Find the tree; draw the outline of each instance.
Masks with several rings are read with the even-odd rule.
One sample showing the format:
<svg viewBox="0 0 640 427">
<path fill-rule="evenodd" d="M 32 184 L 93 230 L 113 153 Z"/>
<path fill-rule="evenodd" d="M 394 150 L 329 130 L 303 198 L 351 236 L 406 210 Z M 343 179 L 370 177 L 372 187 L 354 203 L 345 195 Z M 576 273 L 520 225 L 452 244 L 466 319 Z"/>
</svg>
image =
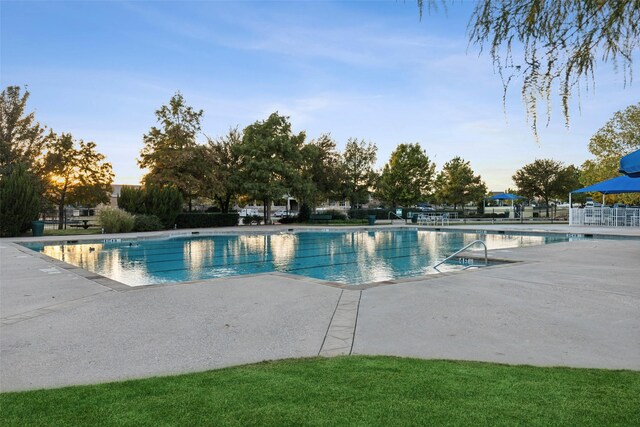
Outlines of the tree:
<svg viewBox="0 0 640 427">
<path fill-rule="evenodd" d="M 596 158 L 585 161 L 582 165 L 582 173 L 580 179 L 581 185 L 588 186 L 619 175 L 619 165 L 621 157 L 634 151 L 640 149 L 640 103 L 629 106 L 625 110 L 616 112 L 612 118 L 601 128 L 596 132 L 589 142 L 589 150 Z M 608 197 L 612 200 L 618 200 L 632 203 L 639 199 L 636 195 L 625 194 Z"/>
<path fill-rule="evenodd" d="M 152 185 L 144 188 L 145 200 L 145 213 L 157 216 L 163 224 L 165 228 L 174 228 L 176 218 L 182 210 L 184 200 L 180 191 L 174 186 L 166 186 L 162 187 Z"/>
<path fill-rule="evenodd" d="M 0 93 L 0 175 L 8 173 L 12 164 L 23 163 L 31 170 L 44 145 L 44 128 L 36 122 L 34 113 L 25 113 L 27 103 L 30 93 L 25 89 L 23 95 L 19 86 L 9 86 Z"/>
<path fill-rule="evenodd" d="M 158 186 L 176 186 L 188 202 L 191 212 L 193 199 L 202 194 L 204 189 L 203 178 L 207 166 L 204 154 L 204 148 L 196 143 L 196 137 L 201 129 L 200 121 L 203 114 L 202 110 L 196 111 L 185 103 L 183 96 L 178 92 L 170 100 L 168 105 L 164 105 L 155 112 L 157 120 L 160 124 L 160 128 L 152 127 L 148 133 L 143 136 L 144 146 L 141 151 L 138 163 L 142 168 L 148 168 L 149 172 L 143 177 L 143 183 Z"/>
<path fill-rule="evenodd" d="M 539 198 L 545 202 L 547 218 L 549 215 L 549 203 L 552 198 L 565 198 L 569 192 L 579 187 L 578 179 L 579 173 L 578 169 L 574 165 L 566 166 L 561 162 L 548 159 L 537 159 L 532 163 L 525 165 L 514 174 L 512 178 L 518 188 L 518 192 L 522 195 L 529 198 Z"/>
<path fill-rule="evenodd" d="M 117 202 L 119 208 L 135 215 L 146 214 L 145 201 L 146 193 L 143 188 L 138 188 L 126 186 L 123 186 L 118 197 Z"/>
<path fill-rule="evenodd" d="M 239 195 L 241 191 L 241 179 L 239 175 L 240 167 L 240 159 L 237 148 L 242 142 L 242 132 L 235 128 L 229 130 L 227 135 L 216 140 L 209 140 L 207 148 L 205 152 L 207 166 L 205 174 L 206 193 L 215 199 L 223 213 L 228 213 L 233 198 Z"/>
<path fill-rule="evenodd" d="M 342 169 L 344 174 L 345 180 L 343 184 L 345 196 L 349 199 L 351 208 L 357 208 L 359 204 L 368 202 L 371 189 L 375 186 L 377 175 L 374 169 L 377 153 L 377 148 L 375 144 L 371 143 L 367 143 L 363 140 L 359 141 L 355 138 L 351 138 L 347 141 L 342 158 Z"/>
<path fill-rule="evenodd" d="M 27 230 L 31 227 L 31 221 L 38 219 L 40 208 L 40 199 L 41 191 L 39 186 L 40 182 L 36 177 L 29 173 L 26 166 L 22 163 L 14 164 L 14 166 L 9 174 L 0 177 L 0 237 L 6 237 L 17 236 L 18 234 Z"/>
<path fill-rule="evenodd" d="M 141 188 L 135 188 L 126 186 L 122 187 L 118 201 L 118 207 L 123 210 L 131 214 L 138 215 L 152 215 L 157 217 L 162 223 L 165 228 L 172 228 L 175 224 L 176 218 L 181 211 L 184 202 L 181 192 L 174 186 L 165 186 L 163 187 L 151 185 Z"/>
<path fill-rule="evenodd" d="M 614 70 L 623 69 L 625 85 L 632 80 L 632 59 L 640 44 L 640 2 L 636 0 L 563 0 L 553 1 L 531 0 L 484 0 L 478 1 L 468 24 L 470 42 L 479 46 L 481 52 L 486 49 L 490 52 L 496 70 L 502 78 L 505 94 L 511 81 L 516 77 L 522 78 L 521 94 L 534 132 L 537 138 L 537 110 L 539 97 L 543 97 L 547 105 L 547 116 L 549 117 L 551 92 L 558 84 L 565 122 L 569 123 L 569 100 L 572 93 L 584 81 L 586 88 L 595 84 L 594 72 L 598 61 L 612 63 Z M 437 0 L 417 0 L 421 16 L 425 3 L 431 8 L 441 2 Z M 520 58 L 513 54 L 521 51 L 524 57 Z"/>
<path fill-rule="evenodd" d="M 633 151 L 640 149 L 640 103 L 628 107 L 624 110 L 616 112 L 612 118 L 600 129 L 594 134 L 589 143 L 589 151 L 596 157 L 583 162 L 580 180 L 582 185 L 587 186 L 619 175 L 618 169 L 621 157 Z M 635 203 L 639 200 L 637 194 L 624 194 L 607 196 L 607 202 L 616 202 Z"/>
<path fill-rule="evenodd" d="M 288 117 L 281 116 L 275 111 L 264 121 L 258 121 L 244 129 L 242 143 L 237 145 L 236 152 L 240 159 L 241 166 L 240 170 L 242 183 L 244 191 L 252 197 L 263 201 L 265 224 L 270 223 L 271 211 L 271 202 L 282 197 L 287 194 L 291 194 L 299 179 L 298 169 L 301 159 L 300 151 L 305 139 L 305 132 L 296 135 L 292 133 Z"/>
<path fill-rule="evenodd" d="M 340 164 L 340 154 L 336 149 L 336 144 L 329 134 L 322 134 L 320 137 L 304 145 L 301 150 L 302 162 L 300 168 L 301 179 L 295 189 L 294 192 L 300 204 L 306 204 L 313 207 L 325 200 L 330 199 L 334 199 L 340 197 L 340 184 L 343 180 L 342 173 L 343 171 Z"/>
<path fill-rule="evenodd" d="M 442 170 L 438 175 L 435 183 L 436 191 L 436 195 L 439 201 L 449 204 L 453 204 L 455 210 L 458 205 L 464 206 L 467 203 L 482 198 L 487 192 L 486 186 L 479 175 L 475 175 L 470 165 L 470 161 L 464 161 L 461 157 L 456 157 L 444 165 Z"/>
<path fill-rule="evenodd" d="M 41 172 L 46 184 L 45 197 L 57 206 L 59 220 L 58 227 L 62 230 L 64 222 L 64 209 L 67 204 L 79 204 L 87 206 L 94 206 L 100 203 L 108 203 L 113 177 L 112 167 L 110 163 L 104 161 L 106 157 L 96 151 L 96 146 L 95 142 L 74 141 L 71 134 L 56 135 L 52 131 L 47 138 L 43 163 Z"/>
<path fill-rule="evenodd" d="M 376 196 L 381 200 L 392 207 L 401 206 L 412 206 L 426 199 L 431 190 L 435 174 L 435 164 L 431 162 L 425 151 L 417 144 L 400 144 L 391 155 L 389 162 L 385 165 L 378 183 Z"/>
</svg>

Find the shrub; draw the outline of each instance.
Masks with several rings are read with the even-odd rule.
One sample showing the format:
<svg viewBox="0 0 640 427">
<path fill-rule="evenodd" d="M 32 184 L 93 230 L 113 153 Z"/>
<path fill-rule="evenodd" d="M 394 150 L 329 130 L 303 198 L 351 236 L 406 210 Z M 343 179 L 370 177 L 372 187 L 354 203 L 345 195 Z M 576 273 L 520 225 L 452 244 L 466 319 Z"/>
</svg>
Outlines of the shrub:
<svg viewBox="0 0 640 427">
<path fill-rule="evenodd" d="M 366 219 L 370 216 L 376 216 L 376 219 L 388 219 L 390 210 L 386 209 L 351 209 L 348 214 L 351 219 Z M 407 217 L 409 210 L 413 213 L 422 213 L 416 208 L 412 209 L 403 209 L 403 218 Z"/>
<path fill-rule="evenodd" d="M 308 222 L 310 218 L 311 213 L 311 209 L 308 204 L 304 203 L 300 206 L 300 207 L 298 215 L 298 218 L 300 222 Z"/>
<path fill-rule="evenodd" d="M 296 216 L 291 216 L 287 217 L 282 217 L 278 219 L 278 222 L 281 224 L 289 224 L 293 223 L 298 222 L 298 217 Z"/>
<path fill-rule="evenodd" d="M 345 212 L 337 210 L 328 210 L 323 212 L 323 214 L 329 214 L 332 216 L 332 220 L 346 220 L 347 216 Z"/>
<path fill-rule="evenodd" d="M 164 229 L 164 226 L 159 218 L 155 215 L 135 215 L 134 220 L 134 224 L 133 231 L 139 232 L 150 231 L 155 231 Z"/>
<path fill-rule="evenodd" d="M 210 213 L 192 212 L 190 213 L 182 213 L 177 216 L 175 222 L 178 228 L 202 228 L 217 227 L 234 226 L 238 225 L 239 217 L 238 213 L 230 213 L 226 214 L 222 213 Z"/>
<path fill-rule="evenodd" d="M 161 188 L 154 186 L 145 189 L 146 194 L 145 201 L 145 205 L 146 213 L 156 215 L 161 221 L 165 228 L 173 228 L 177 216 L 181 213 L 183 204 L 183 197 L 177 188 L 173 186 Z"/>
<path fill-rule="evenodd" d="M 99 214 L 99 222 L 105 233 L 110 233 L 129 232 L 133 230 L 135 221 L 134 216 L 122 209 L 108 207 L 101 210 Z"/>
<path fill-rule="evenodd" d="M 213 206 L 206 209 L 207 214 L 208 213 L 220 213 L 221 211 L 221 209 L 220 208 L 216 206 Z"/>
<path fill-rule="evenodd" d="M 38 219 L 40 207 L 40 198 L 39 185 L 37 179 L 28 172 L 26 167 L 22 164 L 17 164 L 9 174 L 0 179 L 0 236 L 6 237 L 18 235 L 31 227 L 31 221 Z"/>
</svg>

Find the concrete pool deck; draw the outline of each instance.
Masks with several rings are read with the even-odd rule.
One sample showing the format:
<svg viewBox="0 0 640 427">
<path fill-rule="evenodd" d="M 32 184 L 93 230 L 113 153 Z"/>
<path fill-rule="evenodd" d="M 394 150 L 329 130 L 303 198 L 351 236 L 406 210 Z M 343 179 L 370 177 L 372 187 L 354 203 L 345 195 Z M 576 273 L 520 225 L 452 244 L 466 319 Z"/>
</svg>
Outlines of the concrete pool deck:
<svg viewBox="0 0 640 427">
<path fill-rule="evenodd" d="M 640 370 L 640 239 L 585 240 L 548 245 L 490 251 L 491 257 L 519 262 L 470 271 L 450 273 L 357 290 L 342 289 L 311 279 L 280 274 L 257 275 L 137 288 L 126 287 L 23 248 L 15 243 L 37 239 L 0 239 L 0 391 L 55 387 L 205 370 L 272 359 L 344 354 L 375 354 L 498 362 L 502 363 Z M 567 233 L 640 237 L 640 229 L 587 228 L 562 225 L 474 225 L 437 228 Z M 101 239 L 100 235 L 40 238 L 51 241 Z M 298 226 L 255 227 L 252 231 L 283 231 Z M 244 226 L 224 232 L 249 231 Z"/>
</svg>

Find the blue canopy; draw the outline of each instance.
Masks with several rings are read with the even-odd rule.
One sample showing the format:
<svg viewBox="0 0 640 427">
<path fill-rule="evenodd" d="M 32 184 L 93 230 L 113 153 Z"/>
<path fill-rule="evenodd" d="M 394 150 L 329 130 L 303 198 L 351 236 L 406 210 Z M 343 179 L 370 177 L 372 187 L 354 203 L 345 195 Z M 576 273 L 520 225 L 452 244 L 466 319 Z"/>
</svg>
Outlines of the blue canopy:
<svg viewBox="0 0 640 427">
<path fill-rule="evenodd" d="M 620 163 L 620 168 L 619 172 L 623 173 L 631 177 L 640 178 L 640 150 L 637 150 L 621 158 Z"/>
<path fill-rule="evenodd" d="M 505 193 L 501 193 L 487 198 L 489 200 L 511 200 L 522 199 L 523 197 L 513 194 Z"/>
<path fill-rule="evenodd" d="M 615 178 L 609 179 L 593 185 L 577 190 L 572 191 L 572 193 L 599 192 L 603 194 L 612 194 L 629 193 L 640 192 L 640 179 L 624 175 Z"/>
</svg>

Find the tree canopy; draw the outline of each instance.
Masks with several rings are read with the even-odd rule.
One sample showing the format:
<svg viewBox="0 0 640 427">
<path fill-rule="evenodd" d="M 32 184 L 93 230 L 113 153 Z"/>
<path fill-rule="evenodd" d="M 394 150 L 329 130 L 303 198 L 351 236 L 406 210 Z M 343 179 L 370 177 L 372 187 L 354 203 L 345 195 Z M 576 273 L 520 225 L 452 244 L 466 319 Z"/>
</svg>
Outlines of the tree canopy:
<svg viewBox="0 0 640 427">
<path fill-rule="evenodd" d="M 486 194 L 487 190 L 486 186 L 479 175 L 475 175 L 469 161 L 466 161 L 459 157 L 455 157 L 444 165 L 442 170 L 438 175 L 436 179 L 436 195 L 439 201 L 449 204 L 452 204 L 456 209 L 458 205 L 462 206 L 466 203 L 479 200 Z"/>
<path fill-rule="evenodd" d="M 520 195 L 530 198 L 538 198 L 542 200 L 546 206 L 546 212 L 549 217 L 549 209 L 550 201 L 555 198 L 565 199 L 570 191 L 577 189 L 580 186 L 578 181 L 579 173 L 578 169 L 572 165 L 566 166 L 561 162 L 550 159 L 537 159 L 532 163 L 525 165 L 513 175 L 513 179 L 518 189 Z"/>
<path fill-rule="evenodd" d="M 192 200 L 205 192 L 203 180 L 206 164 L 203 146 L 199 146 L 196 141 L 196 137 L 201 129 L 200 121 L 203 115 L 203 110 L 197 111 L 187 105 L 182 94 L 178 92 L 170 100 L 168 105 L 163 105 L 155 114 L 160 128 L 154 126 L 143 138 L 144 146 L 140 154 L 139 165 L 143 168 L 148 168 L 148 172 L 143 178 L 144 185 L 169 186 L 175 185 L 189 204 L 189 211 L 192 207 Z"/>
<path fill-rule="evenodd" d="M 75 141 L 71 134 L 65 133 L 58 135 L 51 132 L 47 138 L 41 174 L 44 178 L 45 186 L 45 197 L 58 207 L 59 219 L 59 228 L 62 229 L 64 218 L 64 207 L 68 204 L 79 204 L 87 206 L 94 206 L 100 203 L 108 203 L 114 175 L 111 164 L 105 161 L 105 156 L 97 151 L 95 142 Z"/>
<path fill-rule="evenodd" d="M 263 201 L 265 222 L 269 224 L 271 216 L 271 201 L 292 193 L 299 179 L 298 168 L 301 159 L 300 151 L 305 139 L 305 133 L 293 134 L 288 117 L 281 116 L 276 112 L 270 115 L 265 121 L 258 121 L 244 129 L 242 143 L 236 146 L 236 153 L 240 159 L 240 175 L 244 192 L 256 199 Z"/>
<path fill-rule="evenodd" d="M 392 153 L 389 161 L 384 167 L 377 185 L 376 196 L 386 204 L 392 207 L 401 206 L 413 206 L 420 202 L 425 201 L 431 191 L 435 173 L 435 164 L 431 162 L 425 151 L 417 144 L 400 144 Z"/>
<path fill-rule="evenodd" d="M 242 183 L 237 173 L 241 168 L 239 152 L 237 148 L 242 142 L 243 137 L 242 132 L 236 128 L 232 128 L 225 136 L 215 139 L 209 139 L 207 149 L 205 153 L 207 166 L 206 168 L 204 181 L 206 190 L 205 194 L 214 199 L 218 204 L 222 212 L 229 212 L 231 201 L 242 192 Z"/>
<path fill-rule="evenodd" d="M 469 41 L 483 51 L 487 50 L 491 56 L 496 70 L 502 79 L 505 93 L 513 79 L 522 79 L 521 93 L 534 133 L 537 138 L 538 118 L 538 104 L 540 99 L 546 102 L 548 119 L 550 115 L 551 94 L 557 87 L 566 123 L 569 124 L 569 99 L 576 89 L 580 89 L 581 82 L 587 89 L 595 83 L 595 72 L 598 62 L 611 63 L 615 71 L 622 71 L 625 85 L 631 82 L 633 57 L 640 45 L 640 2 L 636 0 L 561 0 L 555 1 L 533 0 L 479 0 L 468 23 Z M 447 4 L 442 0 L 417 0 L 421 16 L 424 7 L 434 8 L 439 4 Z"/>
<path fill-rule="evenodd" d="M 621 157 L 634 151 L 640 149 L 640 103 L 629 106 L 621 111 L 616 112 L 610 120 L 591 137 L 588 147 L 590 152 L 595 158 L 585 161 L 582 165 L 582 170 L 580 181 L 582 185 L 587 186 L 619 175 L 619 165 Z M 623 195 L 609 196 L 609 200 L 617 200 L 632 203 L 638 200 L 637 194 L 627 194 Z"/>
<path fill-rule="evenodd" d="M 368 202 L 369 196 L 371 191 L 375 185 L 377 179 L 377 175 L 374 168 L 377 156 L 377 148 L 375 144 L 371 143 L 367 143 L 363 140 L 359 141 L 355 138 L 350 138 L 347 142 L 343 153 L 342 164 L 342 168 L 345 175 L 344 186 L 343 192 L 350 202 L 352 208 L 356 208 L 360 204 Z"/>
<path fill-rule="evenodd" d="M 295 190 L 295 195 L 299 198 L 299 202 L 314 207 L 318 204 L 328 199 L 338 199 L 340 196 L 340 187 L 339 183 L 344 180 L 344 175 L 340 161 L 340 154 L 336 149 L 336 144 L 329 134 L 323 134 L 318 138 L 313 140 L 303 146 L 301 150 L 302 161 L 300 169 L 301 179 Z"/>
<path fill-rule="evenodd" d="M 40 155 L 45 142 L 44 129 L 36 120 L 33 112 L 26 113 L 26 105 L 30 94 L 26 89 L 22 94 L 20 86 L 9 86 L 0 93 L 0 174 L 7 173 L 12 164 L 23 163 L 31 169 Z"/>
</svg>

